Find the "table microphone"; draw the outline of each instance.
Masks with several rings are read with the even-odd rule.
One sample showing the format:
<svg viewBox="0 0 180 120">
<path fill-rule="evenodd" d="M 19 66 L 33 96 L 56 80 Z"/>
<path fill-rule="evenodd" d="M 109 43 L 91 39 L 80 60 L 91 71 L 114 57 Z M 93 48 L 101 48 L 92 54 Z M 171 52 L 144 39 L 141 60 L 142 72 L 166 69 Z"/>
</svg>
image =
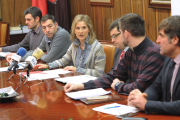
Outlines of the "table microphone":
<svg viewBox="0 0 180 120">
<path fill-rule="evenodd" d="M 25 61 L 27 64 L 28 65 L 24 68 L 26 68 L 30 65 L 32 69 L 37 63 L 37 59 L 38 61 L 42 56 L 44 53 L 41 49 L 37 48 L 33 53 L 32 56 L 28 56 Z"/>
<path fill-rule="evenodd" d="M 11 58 L 13 61 L 8 68 L 7 72 L 6 70 L 7 73 L 11 71 L 14 66 L 15 68 L 18 63 L 18 61 L 19 63 L 21 59 L 26 53 L 27 52 L 25 48 L 21 47 L 20 47 L 17 52 L 17 54 L 13 54 L 11 57 Z"/>
</svg>

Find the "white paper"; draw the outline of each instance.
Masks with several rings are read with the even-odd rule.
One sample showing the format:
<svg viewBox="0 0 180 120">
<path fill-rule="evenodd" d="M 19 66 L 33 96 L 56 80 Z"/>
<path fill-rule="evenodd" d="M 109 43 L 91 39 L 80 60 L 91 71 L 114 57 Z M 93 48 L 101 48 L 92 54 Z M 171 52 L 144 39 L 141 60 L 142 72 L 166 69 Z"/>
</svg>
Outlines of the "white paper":
<svg viewBox="0 0 180 120">
<path fill-rule="evenodd" d="M 30 72 L 28 79 L 28 81 L 39 80 L 48 79 L 53 78 L 57 78 L 60 76 L 58 74 L 48 73 L 47 73 L 44 71 L 33 71 L 35 72 Z M 22 73 L 22 74 L 27 77 L 27 73 L 25 72 Z"/>
<path fill-rule="evenodd" d="M 8 86 L 10 87 L 2 88 L 0 89 L 0 93 L 8 93 L 10 95 L 7 97 L 5 98 L 16 96 L 20 94 L 16 93 L 12 87 L 13 86 Z"/>
<path fill-rule="evenodd" d="M 22 34 L 22 30 L 10 30 L 10 35 L 17 34 Z"/>
<path fill-rule="evenodd" d="M 28 77 L 28 81 L 39 80 L 48 79 L 53 78 L 57 78 L 61 77 L 57 74 L 64 74 L 72 72 L 70 71 L 66 71 L 62 69 L 55 69 L 57 70 L 53 70 L 41 71 L 36 71 L 30 72 L 30 76 Z M 27 73 L 25 72 L 23 72 L 22 75 L 27 77 Z"/>
<path fill-rule="evenodd" d="M 180 6 L 179 8 L 180 4 L 180 0 L 171 0 L 171 14 L 172 16 L 176 15 L 180 15 Z"/>
<path fill-rule="evenodd" d="M 87 82 L 90 80 L 94 80 L 98 78 L 92 76 L 86 75 L 80 75 L 78 76 L 74 76 L 70 77 L 58 78 L 54 80 L 65 83 L 68 83 L 79 84 Z"/>
<path fill-rule="evenodd" d="M 67 71 L 62 69 L 57 69 L 53 70 L 49 70 L 43 72 L 45 73 L 52 74 L 64 74 L 71 73 L 71 71 Z"/>
<path fill-rule="evenodd" d="M 129 106 L 115 103 L 111 103 L 113 104 L 109 104 L 102 106 L 94 108 L 92 109 L 95 111 L 101 112 L 113 115 L 120 115 L 132 112 L 133 113 L 137 112 L 140 110 L 134 107 Z"/>
<path fill-rule="evenodd" d="M 0 52 L 0 56 L 5 57 L 6 57 L 7 53 L 8 54 L 12 52 Z"/>
<path fill-rule="evenodd" d="M 65 93 L 68 97 L 75 99 L 80 99 L 89 97 L 93 97 L 97 96 L 104 95 L 111 93 L 111 91 L 106 91 L 102 88 L 98 88 L 96 89 L 84 90 L 75 92 Z"/>
</svg>

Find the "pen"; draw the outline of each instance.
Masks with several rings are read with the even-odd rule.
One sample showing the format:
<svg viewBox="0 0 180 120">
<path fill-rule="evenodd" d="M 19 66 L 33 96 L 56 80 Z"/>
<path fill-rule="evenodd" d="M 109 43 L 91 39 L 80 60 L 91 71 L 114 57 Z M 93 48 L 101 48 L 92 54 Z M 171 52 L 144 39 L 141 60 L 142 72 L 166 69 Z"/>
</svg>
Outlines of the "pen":
<svg viewBox="0 0 180 120">
<path fill-rule="evenodd" d="M 112 107 L 107 107 L 103 109 L 106 109 L 117 108 L 121 106 L 114 106 Z"/>
</svg>

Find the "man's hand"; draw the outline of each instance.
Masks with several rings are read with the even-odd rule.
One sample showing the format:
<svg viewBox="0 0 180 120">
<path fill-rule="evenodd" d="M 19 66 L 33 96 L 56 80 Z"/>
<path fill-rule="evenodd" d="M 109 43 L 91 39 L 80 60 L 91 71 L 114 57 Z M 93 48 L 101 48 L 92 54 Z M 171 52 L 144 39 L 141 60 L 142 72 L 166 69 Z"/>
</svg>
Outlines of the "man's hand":
<svg viewBox="0 0 180 120">
<path fill-rule="evenodd" d="M 125 82 L 118 80 L 120 79 L 115 78 L 117 79 L 114 79 L 112 85 L 111 83 L 111 87 L 114 91 L 115 89 L 115 87 L 114 87 L 117 82 L 123 82 L 123 83 Z"/>
<path fill-rule="evenodd" d="M 15 53 L 10 53 L 6 55 L 6 59 L 10 64 L 12 61 L 12 59 L 11 58 L 13 54 L 17 54 Z"/>
<path fill-rule="evenodd" d="M 135 107 L 137 107 L 141 110 L 145 110 L 145 106 L 147 102 L 147 98 L 146 100 L 147 94 L 146 93 L 142 93 L 140 90 L 136 89 L 132 91 L 131 91 L 128 97 L 127 102 L 128 100 L 128 105 Z"/>
<path fill-rule="evenodd" d="M 50 67 L 46 64 L 38 64 L 34 66 L 33 69 L 33 70 L 40 69 L 48 69 Z"/>
<path fill-rule="evenodd" d="M 76 70 L 77 68 L 73 66 L 66 66 L 64 69 L 64 70 L 76 72 Z"/>
<path fill-rule="evenodd" d="M 67 92 L 73 91 L 80 90 L 84 89 L 84 84 L 75 84 L 67 83 L 64 87 L 64 91 Z"/>
</svg>

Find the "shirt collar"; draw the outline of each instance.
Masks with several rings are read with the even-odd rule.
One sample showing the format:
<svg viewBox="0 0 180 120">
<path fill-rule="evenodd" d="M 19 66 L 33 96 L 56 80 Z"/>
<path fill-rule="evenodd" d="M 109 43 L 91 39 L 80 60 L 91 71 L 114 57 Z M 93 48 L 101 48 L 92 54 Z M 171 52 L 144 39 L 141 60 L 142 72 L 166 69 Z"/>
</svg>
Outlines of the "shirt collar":
<svg viewBox="0 0 180 120">
<path fill-rule="evenodd" d="M 180 53 L 174 60 L 174 61 L 176 64 L 180 64 Z"/>
<path fill-rule="evenodd" d="M 30 31 L 35 34 L 39 34 L 42 28 L 40 24 L 39 26 L 35 31 L 33 30 Z"/>
<path fill-rule="evenodd" d="M 147 35 L 144 40 L 137 46 L 133 48 L 134 52 L 136 55 L 140 54 L 146 49 L 148 49 L 146 48 L 152 44 L 149 42 L 152 42 L 148 39 Z"/>
<path fill-rule="evenodd" d="M 74 45 L 80 46 L 80 41 L 77 37 L 74 42 Z M 88 35 L 85 42 L 85 45 L 87 45 L 89 41 L 89 35 Z"/>
</svg>

